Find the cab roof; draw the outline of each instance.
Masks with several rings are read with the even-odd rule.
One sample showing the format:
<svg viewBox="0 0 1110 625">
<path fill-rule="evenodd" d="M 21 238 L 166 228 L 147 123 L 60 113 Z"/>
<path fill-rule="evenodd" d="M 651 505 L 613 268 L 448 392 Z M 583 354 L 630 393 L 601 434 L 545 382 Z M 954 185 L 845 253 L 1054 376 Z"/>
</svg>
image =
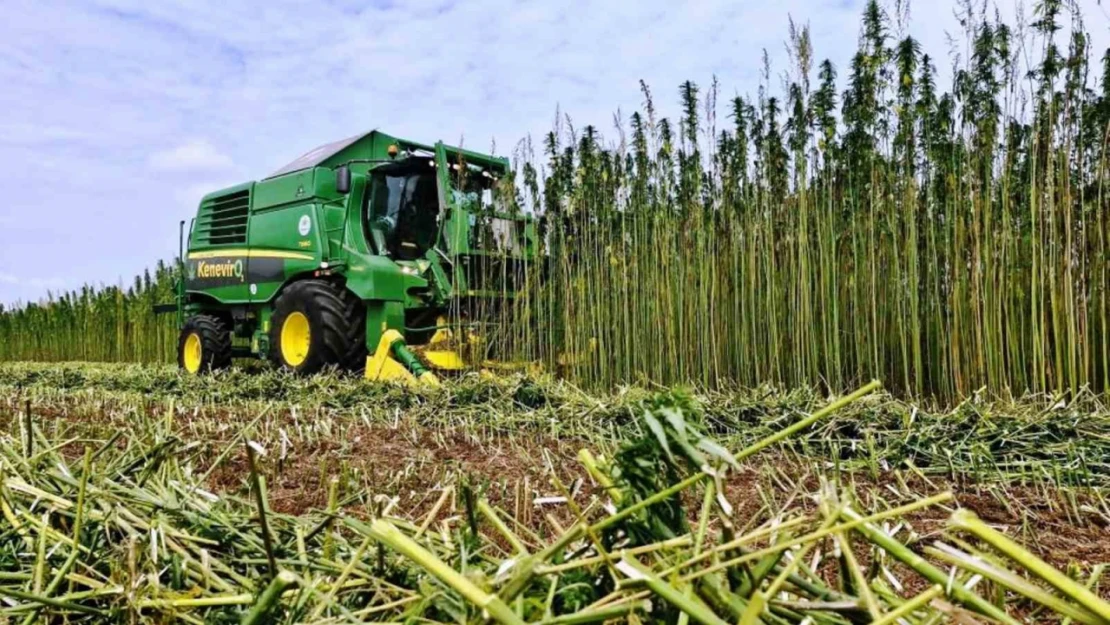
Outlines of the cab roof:
<svg viewBox="0 0 1110 625">
<path fill-rule="evenodd" d="M 346 162 L 357 160 L 388 159 L 388 146 L 397 145 L 402 151 L 417 152 L 426 152 L 434 156 L 435 146 L 420 143 L 395 137 L 375 129 L 365 133 L 321 145 L 309 151 L 271 174 L 268 179 L 316 167 L 334 168 Z M 499 170 L 503 172 L 508 170 L 509 164 L 507 159 L 475 152 L 452 146 L 444 146 L 450 159 L 462 158 L 471 163 Z"/>
</svg>

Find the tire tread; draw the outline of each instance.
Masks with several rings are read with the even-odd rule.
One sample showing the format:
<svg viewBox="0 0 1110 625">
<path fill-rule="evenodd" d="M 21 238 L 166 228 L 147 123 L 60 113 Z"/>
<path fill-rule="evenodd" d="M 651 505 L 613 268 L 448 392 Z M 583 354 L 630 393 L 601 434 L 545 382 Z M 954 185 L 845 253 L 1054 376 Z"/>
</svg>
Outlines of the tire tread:
<svg viewBox="0 0 1110 625">
<path fill-rule="evenodd" d="M 178 364 L 183 367 L 182 354 L 185 340 L 188 335 L 194 331 L 200 336 L 201 344 L 202 362 L 200 372 L 230 368 L 232 360 L 232 346 L 231 333 L 226 323 L 219 316 L 203 313 L 199 313 L 188 318 L 182 328 L 178 343 Z"/>
<path fill-rule="evenodd" d="M 282 321 L 286 315 L 294 311 L 304 311 L 314 307 L 318 315 L 309 314 L 310 324 L 317 317 L 319 327 L 311 327 L 310 332 L 321 332 L 322 339 L 312 343 L 320 348 L 317 354 L 310 353 L 308 359 L 297 369 L 297 373 L 312 374 L 328 366 L 336 366 L 342 369 L 349 369 L 358 358 L 358 344 L 364 345 L 364 340 L 360 340 L 365 322 L 364 312 L 359 316 L 361 302 L 352 294 L 336 284 L 323 280 L 308 279 L 295 283 L 287 288 L 275 301 L 275 317 Z M 271 330 L 271 359 L 279 366 L 284 366 L 280 354 L 280 323 L 274 323 Z"/>
</svg>

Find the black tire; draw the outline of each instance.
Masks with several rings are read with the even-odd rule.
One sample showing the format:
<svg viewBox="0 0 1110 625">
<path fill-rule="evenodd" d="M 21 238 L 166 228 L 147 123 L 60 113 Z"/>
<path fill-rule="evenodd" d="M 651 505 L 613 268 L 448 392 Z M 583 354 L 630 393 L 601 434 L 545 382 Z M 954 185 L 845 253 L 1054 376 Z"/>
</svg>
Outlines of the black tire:
<svg viewBox="0 0 1110 625">
<path fill-rule="evenodd" d="M 276 301 L 270 329 L 270 358 L 278 367 L 300 374 L 313 374 L 328 366 L 345 368 L 351 356 L 352 325 L 356 320 L 350 318 L 352 307 L 346 302 L 341 288 L 323 280 L 301 280 L 285 289 Z M 296 356 L 301 353 L 298 345 L 293 345 L 295 338 L 283 350 L 282 337 L 287 320 L 298 313 L 306 318 L 308 327 L 307 350 L 301 358 L 294 358 L 292 362 L 287 356 Z"/>
<path fill-rule="evenodd" d="M 186 319 L 179 336 L 177 358 L 179 367 L 192 374 L 203 374 L 214 370 L 225 369 L 231 365 L 232 357 L 231 333 L 226 323 L 217 316 L 205 314 L 198 314 Z M 194 336 L 199 349 L 199 359 L 193 350 L 194 345 L 189 338 Z M 190 354 L 186 354 L 188 345 Z"/>
<path fill-rule="evenodd" d="M 349 323 L 348 340 L 349 344 L 347 353 L 343 359 L 342 368 L 352 372 L 360 372 L 364 370 L 368 353 L 366 342 L 366 307 L 364 302 L 351 292 L 345 289 L 340 289 L 341 297 L 345 305 L 345 316 Z"/>
</svg>

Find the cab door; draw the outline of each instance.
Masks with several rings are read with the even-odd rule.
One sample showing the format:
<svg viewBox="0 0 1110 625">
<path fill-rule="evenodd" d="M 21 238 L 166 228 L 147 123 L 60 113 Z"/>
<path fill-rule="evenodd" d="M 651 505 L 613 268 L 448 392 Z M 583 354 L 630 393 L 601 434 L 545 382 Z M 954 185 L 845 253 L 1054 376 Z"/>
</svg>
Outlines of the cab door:
<svg viewBox="0 0 1110 625">
<path fill-rule="evenodd" d="M 440 244 L 441 250 L 454 262 L 456 256 L 469 252 L 469 218 L 465 211 L 460 210 L 456 203 L 451 182 L 452 169 L 443 142 L 437 142 L 435 147 L 436 175 L 440 212 L 441 233 Z"/>
</svg>

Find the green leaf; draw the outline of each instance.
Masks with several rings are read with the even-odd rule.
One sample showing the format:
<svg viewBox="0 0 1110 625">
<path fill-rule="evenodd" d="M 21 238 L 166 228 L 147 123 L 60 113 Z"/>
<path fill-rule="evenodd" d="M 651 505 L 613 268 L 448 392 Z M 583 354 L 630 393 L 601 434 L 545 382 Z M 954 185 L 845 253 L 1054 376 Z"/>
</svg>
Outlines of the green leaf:
<svg viewBox="0 0 1110 625">
<path fill-rule="evenodd" d="M 655 417 L 652 413 L 650 409 L 646 409 L 643 414 L 645 423 L 654 435 L 671 463 L 676 463 L 671 452 L 663 426 Z"/>
<path fill-rule="evenodd" d="M 686 435 L 687 425 L 685 420 L 683 411 L 670 406 L 665 406 L 660 409 L 660 411 L 672 427 L 675 437 L 675 441 L 683 450 L 687 458 L 696 466 L 701 466 L 706 463 L 704 456 L 693 447 Z"/>
<path fill-rule="evenodd" d="M 697 446 L 712 456 L 735 468 L 740 468 L 730 451 L 708 437 L 703 437 L 699 439 Z"/>
</svg>

